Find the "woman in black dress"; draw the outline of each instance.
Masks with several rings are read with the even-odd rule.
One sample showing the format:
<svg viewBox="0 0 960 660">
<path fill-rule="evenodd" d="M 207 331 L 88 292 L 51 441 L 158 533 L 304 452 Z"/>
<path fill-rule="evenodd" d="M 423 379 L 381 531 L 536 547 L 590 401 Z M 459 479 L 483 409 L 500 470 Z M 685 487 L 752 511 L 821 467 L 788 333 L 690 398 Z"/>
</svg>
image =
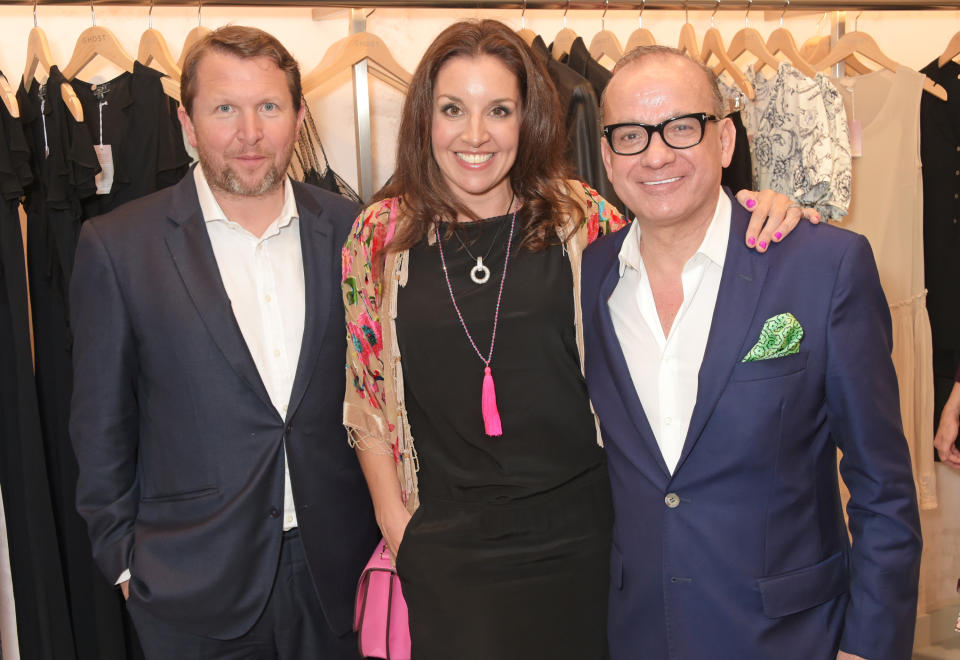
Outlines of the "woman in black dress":
<svg viewBox="0 0 960 660">
<path fill-rule="evenodd" d="M 580 255 L 590 240 L 626 224 L 622 217 L 587 185 L 565 178 L 563 124 L 557 94 L 542 63 L 513 31 L 495 20 L 454 24 L 433 41 L 415 73 L 403 110 L 394 180 L 359 217 L 343 250 L 344 290 L 349 342 L 344 418 L 368 482 L 381 529 L 394 555 L 409 609 L 414 660 L 602 659 L 607 655 L 605 630 L 612 509 L 605 461 L 582 374 L 579 286 Z M 773 215 L 783 218 L 789 201 L 780 197 Z M 760 198 L 764 218 L 773 196 Z"/>
</svg>

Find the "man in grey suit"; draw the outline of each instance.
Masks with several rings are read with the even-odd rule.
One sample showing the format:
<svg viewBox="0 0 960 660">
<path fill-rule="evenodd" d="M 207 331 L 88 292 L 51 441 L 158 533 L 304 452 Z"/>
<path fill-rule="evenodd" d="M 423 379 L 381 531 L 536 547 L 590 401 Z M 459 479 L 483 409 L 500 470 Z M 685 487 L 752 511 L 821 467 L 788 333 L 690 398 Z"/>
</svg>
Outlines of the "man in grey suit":
<svg viewBox="0 0 960 660">
<path fill-rule="evenodd" d="M 178 184 L 87 222 L 81 232 L 71 287 L 75 377 L 70 431 L 79 463 L 78 508 L 87 521 L 95 558 L 107 577 L 121 585 L 147 658 L 357 658 L 356 643 L 351 633 L 352 599 L 357 577 L 379 537 L 363 478 L 341 423 L 345 345 L 339 252 L 358 209 L 340 197 L 289 180 L 285 174 L 304 114 L 297 63 L 276 39 L 258 29 L 233 26 L 213 31 L 190 51 L 183 70 L 181 120 L 201 162 Z"/>
</svg>

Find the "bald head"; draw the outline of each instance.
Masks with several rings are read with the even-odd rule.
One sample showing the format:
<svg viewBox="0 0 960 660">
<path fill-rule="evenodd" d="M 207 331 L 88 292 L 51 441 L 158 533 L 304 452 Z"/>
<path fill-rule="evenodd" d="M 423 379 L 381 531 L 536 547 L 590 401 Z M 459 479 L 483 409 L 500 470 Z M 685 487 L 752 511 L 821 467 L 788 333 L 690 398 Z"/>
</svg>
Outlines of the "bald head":
<svg viewBox="0 0 960 660">
<path fill-rule="evenodd" d="M 704 84 L 704 92 L 710 97 L 712 102 L 711 113 L 719 117 L 725 116 L 723 100 L 715 74 L 708 66 L 692 58 L 685 53 L 673 47 L 658 45 L 640 46 L 627 52 L 623 57 L 619 59 L 613 70 L 613 76 L 601 96 L 600 104 L 601 108 L 601 123 L 605 123 L 607 98 L 607 91 L 619 73 L 648 61 L 652 58 L 661 59 L 669 66 L 677 66 L 677 75 L 699 74 L 700 78 L 698 82 Z"/>
<path fill-rule="evenodd" d="M 699 63 L 674 49 L 657 47 L 636 49 L 619 62 L 603 94 L 603 124 L 617 127 L 618 133 L 628 139 L 638 136 L 640 152 L 615 153 L 612 131 L 601 144 L 603 160 L 608 177 L 619 197 L 634 214 L 641 227 L 648 228 L 686 225 L 697 228 L 706 227 L 713 215 L 721 189 L 722 169 L 730 163 L 736 131 L 730 119 L 722 118 L 722 105 L 713 74 Z M 667 143 L 680 143 L 679 148 Z"/>
</svg>

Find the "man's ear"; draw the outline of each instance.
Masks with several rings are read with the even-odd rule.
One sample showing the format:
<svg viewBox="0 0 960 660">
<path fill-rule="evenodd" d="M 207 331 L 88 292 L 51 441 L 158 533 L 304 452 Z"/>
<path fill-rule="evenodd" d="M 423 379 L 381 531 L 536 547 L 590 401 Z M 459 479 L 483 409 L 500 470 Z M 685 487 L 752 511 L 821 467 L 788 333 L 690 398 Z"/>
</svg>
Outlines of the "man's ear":
<svg viewBox="0 0 960 660">
<path fill-rule="evenodd" d="M 195 128 L 185 108 L 181 105 L 178 109 L 178 117 L 182 126 L 183 126 L 188 141 L 191 146 L 196 149 L 197 147 L 196 133 Z"/>
<path fill-rule="evenodd" d="M 722 165 L 725 169 L 730 164 L 733 155 L 736 138 L 736 130 L 732 120 L 727 116 L 719 122 L 721 145 L 721 157 Z"/>
<path fill-rule="evenodd" d="M 295 136 L 296 139 L 299 139 L 301 129 L 305 118 L 306 112 L 306 99 L 302 98 L 300 107 L 297 114 L 297 122 Z"/>
<path fill-rule="evenodd" d="M 612 171 L 612 160 L 615 155 L 609 145 L 604 136 L 604 138 L 601 138 L 601 150 L 602 160 L 606 171 L 607 177 L 611 182 L 613 180 Z"/>
</svg>

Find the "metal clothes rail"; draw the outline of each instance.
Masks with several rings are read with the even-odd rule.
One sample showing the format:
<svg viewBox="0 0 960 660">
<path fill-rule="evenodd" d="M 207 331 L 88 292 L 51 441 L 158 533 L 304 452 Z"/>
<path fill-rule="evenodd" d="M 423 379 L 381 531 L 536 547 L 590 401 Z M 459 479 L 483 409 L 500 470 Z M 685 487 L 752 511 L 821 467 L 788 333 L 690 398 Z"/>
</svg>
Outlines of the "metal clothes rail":
<svg viewBox="0 0 960 660">
<path fill-rule="evenodd" d="M 263 6 L 333 8 L 437 8 L 521 10 L 525 5 L 528 10 L 544 9 L 561 10 L 600 10 L 606 6 L 610 10 L 640 10 L 642 2 L 629 2 L 613 0 L 608 3 L 601 1 L 534 0 L 506 2 L 501 0 L 365 0 L 354 2 L 306 0 L 202 0 L 203 6 Z M 789 11 L 860 10 L 960 10 L 960 0 L 790 0 Z M 716 5 L 715 0 L 646 0 L 645 9 L 670 9 L 713 10 Z M 89 1 L 78 0 L 0 0 L 0 5 L 90 5 Z M 94 0 L 96 6 L 145 6 L 150 4 L 149 0 Z M 752 9 L 780 10 L 785 6 L 784 0 L 753 0 Z M 153 0 L 155 6 L 197 6 L 197 0 Z M 743 11 L 747 4 L 747 0 L 721 2 L 720 11 Z"/>
</svg>

